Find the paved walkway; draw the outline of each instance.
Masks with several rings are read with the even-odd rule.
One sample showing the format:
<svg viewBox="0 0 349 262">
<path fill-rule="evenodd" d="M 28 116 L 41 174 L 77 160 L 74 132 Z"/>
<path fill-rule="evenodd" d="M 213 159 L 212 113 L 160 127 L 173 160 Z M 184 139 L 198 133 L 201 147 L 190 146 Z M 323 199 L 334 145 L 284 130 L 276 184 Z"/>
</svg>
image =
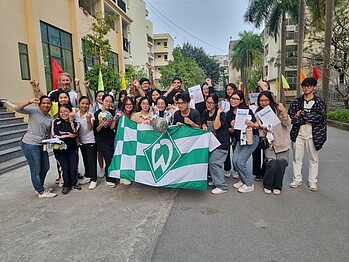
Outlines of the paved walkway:
<svg viewBox="0 0 349 262">
<path fill-rule="evenodd" d="M 99 187 L 91 191 L 84 185 L 82 191 L 73 191 L 63 196 L 54 182 L 56 175 L 54 160 L 51 160 L 52 169 L 48 175 L 47 186 L 54 186 L 58 196 L 53 199 L 37 199 L 30 182 L 28 167 L 20 168 L 12 172 L 0 175 L 0 261 L 214 261 L 347 261 L 349 256 L 349 133 L 338 129 L 329 128 L 329 139 L 320 154 L 319 192 L 310 192 L 307 188 L 305 179 L 302 188 L 294 189 L 287 187 L 292 177 L 290 166 L 284 180 L 285 186 L 281 196 L 267 195 L 263 193 L 261 183 L 256 184 L 256 192 L 248 194 L 239 194 L 231 186 L 228 193 L 220 196 L 214 196 L 207 192 L 184 190 L 159 189 L 135 184 L 131 186 L 119 186 L 113 189 L 106 187 L 101 179 Z M 229 179 L 229 185 L 233 184 L 233 179 Z"/>
</svg>

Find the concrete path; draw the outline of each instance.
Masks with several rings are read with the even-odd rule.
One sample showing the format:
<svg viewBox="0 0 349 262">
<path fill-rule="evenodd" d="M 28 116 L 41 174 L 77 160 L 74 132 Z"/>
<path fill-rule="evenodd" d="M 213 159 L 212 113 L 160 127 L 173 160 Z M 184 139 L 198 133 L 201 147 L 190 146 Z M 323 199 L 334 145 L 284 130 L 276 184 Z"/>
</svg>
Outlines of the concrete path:
<svg viewBox="0 0 349 262">
<path fill-rule="evenodd" d="M 292 165 L 287 168 L 287 173 L 284 179 L 284 189 L 279 196 L 265 194 L 262 190 L 262 182 L 257 183 L 255 192 L 247 194 L 240 194 L 231 187 L 228 193 L 218 196 L 211 195 L 207 192 L 200 192 L 180 191 L 162 234 L 158 241 L 157 247 L 152 260 L 157 261 L 300 261 L 349 261 L 349 132 L 329 127 L 329 138 L 325 146 L 320 152 L 319 192 L 310 192 L 307 186 L 308 162 L 303 163 L 303 184 L 300 188 L 294 189 L 288 187 L 292 179 Z M 230 186 L 234 183 L 233 179 L 229 179 Z"/>
<path fill-rule="evenodd" d="M 86 185 L 81 192 L 73 191 L 66 195 L 62 195 L 59 188 L 54 183 L 56 176 L 54 161 L 51 157 L 51 169 L 47 181 L 47 186 L 54 186 L 58 196 L 52 199 L 37 199 L 30 182 L 28 167 L 20 168 L 13 172 L 0 175 L 0 261 L 349 261 L 349 133 L 338 129 L 329 128 L 329 139 L 320 154 L 319 192 L 310 192 L 306 186 L 307 168 L 304 169 L 303 185 L 297 189 L 287 187 L 292 178 L 292 166 L 288 167 L 282 194 L 278 196 L 263 194 L 261 183 L 256 183 L 256 191 L 248 194 L 240 194 L 231 187 L 228 193 L 220 196 L 214 196 L 207 192 L 184 190 L 159 189 L 135 184 L 131 186 L 119 186 L 113 189 L 106 187 L 100 178 L 97 189 L 89 191 Z M 229 179 L 230 186 L 234 183 L 234 179 Z"/>
</svg>

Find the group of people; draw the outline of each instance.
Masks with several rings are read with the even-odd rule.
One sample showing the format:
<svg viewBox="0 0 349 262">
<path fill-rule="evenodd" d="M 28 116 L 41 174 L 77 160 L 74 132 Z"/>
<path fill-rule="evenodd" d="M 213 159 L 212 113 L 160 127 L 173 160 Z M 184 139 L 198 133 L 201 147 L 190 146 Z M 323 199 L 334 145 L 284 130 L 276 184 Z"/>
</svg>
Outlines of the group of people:
<svg viewBox="0 0 349 262">
<path fill-rule="evenodd" d="M 169 125 L 185 125 L 212 132 L 220 143 L 219 147 L 210 152 L 208 164 L 208 186 L 214 186 L 210 193 L 217 195 L 228 192 L 228 185 L 224 179 L 232 174 L 241 180 L 232 186 L 240 193 L 254 192 L 254 180 L 263 182 L 264 192 L 268 194 L 273 193 L 277 195 L 281 193 L 284 173 L 288 163 L 288 156 L 292 141 L 294 156 L 294 179 L 290 186 L 294 188 L 302 184 L 301 172 L 303 155 L 306 149 L 309 157 L 309 190 L 317 191 L 318 153 L 326 139 L 325 102 L 313 94 L 318 82 L 313 78 L 306 78 L 302 84 L 304 94 L 293 101 L 288 111 L 281 103 L 276 103 L 273 94 L 269 90 L 269 84 L 265 81 L 258 81 L 259 95 L 255 107 L 248 106 L 244 93 L 233 83 L 226 84 L 224 97 L 220 98 L 213 87 L 209 76 L 201 86 L 204 101 L 196 103 L 189 93 L 182 89 L 182 81 L 180 77 L 174 77 L 170 88 L 164 93 L 154 87 L 152 79 L 142 78 L 133 82 L 138 91 L 134 95 L 128 90 L 122 90 L 119 94 L 117 104 L 113 95 L 99 90 L 93 98 L 89 89 L 89 81 L 84 82 L 87 96 L 82 95 L 79 84 L 79 79 L 75 79 L 76 90 L 72 89 L 73 78 L 68 73 L 62 73 L 59 79 L 60 88 L 46 95 L 39 89 L 39 84 L 32 80 L 31 84 L 36 98 L 24 102 L 15 107 L 15 111 L 29 115 L 28 130 L 22 140 L 22 150 L 29 164 L 32 184 L 39 198 L 56 197 L 52 189 L 44 187 L 45 178 L 49 168 L 49 158 L 42 141 L 50 137 L 58 139 L 62 143 L 52 145 L 57 164 L 58 177 L 56 181 L 62 188 L 62 194 L 68 194 L 70 190 L 82 190 L 80 185 L 89 183 L 89 189 L 94 190 L 97 185 L 97 176 L 105 177 L 105 185 L 115 188 L 118 183 L 130 186 L 131 181 L 109 177 L 108 169 L 114 155 L 115 137 L 119 120 L 122 115 L 138 123 L 152 124 L 156 118 L 162 118 Z M 280 124 L 273 126 L 264 124 L 256 113 L 269 105 L 280 120 Z M 238 109 L 248 109 L 249 116 L 245 122 L 246 130 L 234 129 Z M 78 177 L 78 148 L 80 148 L 85 172 L 84 177 Z M 224 100 L 230 104 L 230 110 L 225 110 L 219 103 Z M 253 173 L 248 164 L 248 159 L 253 155 Z M 291 135 L 287 128 L 292 124 Z M 37 107 L 29 106 L 36 103 Z"/>
</svg>

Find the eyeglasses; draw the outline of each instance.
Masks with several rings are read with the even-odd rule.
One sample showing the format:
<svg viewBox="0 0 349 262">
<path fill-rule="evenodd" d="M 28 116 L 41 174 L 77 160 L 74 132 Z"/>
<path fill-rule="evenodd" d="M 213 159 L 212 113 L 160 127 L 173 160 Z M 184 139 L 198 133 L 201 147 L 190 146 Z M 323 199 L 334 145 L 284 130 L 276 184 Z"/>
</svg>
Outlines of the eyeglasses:
<svg viewBox="0 0 349 262">
<path fill-rule="evenodd" d="M 206 101 L 206 104 L 209 105 L 215 105 L 215 103 L 213 102 Z"/>
<path fill-rule="evenodd" d="M 270 102 L 270 100 L 268 99 L 262 99 L 264 100 L 259 100 L 259 102 L 263 103 Z"/>
<path fill-rule="evenodd" d="M 125 104 L 125 106 L 133 106 L 133 104 Z"/>
<path fill-rule="evenodd" d="M 242 99 L 238 98 L 235 98 L 233 96 L 230 100 L 236 101 L 240 101 Z"/>
<path fill-rule="evenodd" d="M 307 86 L 303 86 L 302 88 L 307 89 L 311 89 L 315 86 L 311 86 L 305 85 Z"/>
</svg>

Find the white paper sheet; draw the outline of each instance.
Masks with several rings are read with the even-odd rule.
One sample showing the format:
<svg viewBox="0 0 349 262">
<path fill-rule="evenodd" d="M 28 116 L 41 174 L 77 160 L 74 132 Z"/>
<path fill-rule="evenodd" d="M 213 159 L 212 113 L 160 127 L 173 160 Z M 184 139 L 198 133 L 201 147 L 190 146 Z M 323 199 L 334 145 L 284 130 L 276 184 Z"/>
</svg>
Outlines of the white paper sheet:
<svg viewBox="0 0 349 262">
<path fill-rule="evenodd" d="M 256 104 L 257 106 L 257 101 L 259 93 L 251 93 L 249 94 L 250 100 L 250 104 Z"/>
<path fill-rule="evenodd" d="M 224 111 L 224 112 L 228 112 L 230 109 L 230 103 L 226 101 L 220 101 L 218 106 L 219 108 L 223 107 Z"/>
<path fill-rule="evenodd" d="M 279 125 L 277 124 L 281 123 L 281 122 L 270 106 L 267 106 L 260 111 L 255 114 L 260 118 L 261 122 L 262 120 L 263 125 L 268 125 L 270 124 L 274 126 Z"/>
<path fill-rule="evenodd" d="M 238 109 L 237 112 L 235 120 L 235 124 L 234 129 L 241 130 L 245 130 L 247 126 L 246 127 L 245 121 L 250 118 L 249 111 L 249 109 Z"/>
<path fill-rule="evenodd" d="M 194 86 L 190 88 L 188 88 L 188 91 L 191 96 L 193 96 L 193 98 L 195 101 L 195 103 L 199 103 L 204 101 L 204 99 L 201 89 L 200 85 L 195 85 L 197 86 Z"/>
</svg>

